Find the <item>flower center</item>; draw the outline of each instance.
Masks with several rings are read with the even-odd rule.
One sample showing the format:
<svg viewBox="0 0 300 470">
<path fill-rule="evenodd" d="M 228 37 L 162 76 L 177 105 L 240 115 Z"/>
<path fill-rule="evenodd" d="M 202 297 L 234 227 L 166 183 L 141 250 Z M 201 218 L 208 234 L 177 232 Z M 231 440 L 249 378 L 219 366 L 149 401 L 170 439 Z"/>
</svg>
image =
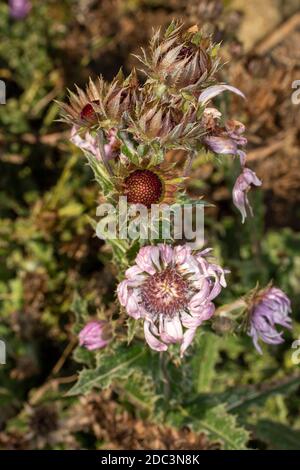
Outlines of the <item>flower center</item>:
<svg viewBox="0 0 300 470">
<path fill-rule="evenodd" d="M 144 284 L 141 293 L 142 301 L 144 306 L 147 311 L 153 314 L 162 314 L 166 316 L 172 317 L 179 311 L 183 309 L 187 306 L 189 298 L 189 287 L 187 281 L 173 268 L 168 268 L 163 271 L 155 274 L 149 277 Z"/>
<path fill-rule="evenodd" d="M 96 118 L 96 113 L 93 107 L 93 103 L 95 104 L 99 104 L 99 102 L 100 101 L 96 100 L 91 103 L 87 103 L 82 109 L 80 113 L 80 117 L 82 120 L 91 121 L 95 120 Z"/>
<path fill-rule="evenodd" d="M 146 169 L 142 170 L 136 170 L 127 177 L 125 181 L 125 193 L 127 197 L 127 202 L 135 204 L 142 204 L 149 208 L 151 207 L 151 205 L 159 202 L 163 193 L 163 184 L 161 180 L 157 174 L 149 170 Z"/>
</svg>

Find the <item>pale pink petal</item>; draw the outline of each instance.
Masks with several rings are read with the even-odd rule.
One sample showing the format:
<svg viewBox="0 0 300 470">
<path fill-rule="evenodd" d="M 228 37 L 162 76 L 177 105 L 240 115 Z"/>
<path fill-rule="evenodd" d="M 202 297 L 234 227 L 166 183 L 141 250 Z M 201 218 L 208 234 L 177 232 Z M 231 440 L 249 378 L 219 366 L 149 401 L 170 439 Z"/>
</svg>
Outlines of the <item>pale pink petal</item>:
<svg viewBox="0 0 300 470">
<path fill-rule="evenodd" d="M 180 265 L 186 262 L 187 258 L 191 255 L 191 248 L 187 245 L 179 245 L 181 246 L 176 246 L 174 249 L 174 261 L 179 265 Z"/>
<path fill-rule="evenodd" d="M 195 328 L 201 325 L 202 322 L 207 320 L 211 318 L 215 311 L 215 307 L 213 303 L 209 302 L 208 304 L 204 305 L 200 305 L 194 308 L 190 308 L 190 314 L 185 313 L 181 315 L 183 325 L 188 328 Z"/>
<path fill-rule="evenodd" d="M 128 297 L 126 308 L 127 313 L 134 318 L 137 319 L 141 318 L 141 307 L 140 309 L 138 298 L 135 292 L 133 291 Z"/>
<path fill-rule="evenodd" d="M 163 262 L 165 265 L 169 265 L 172 261 L 173 257 L 173 249 L 170 245 L 164 244 L 159 244 L 161 258 Z"/>
<path fill-rule="evenodd" d="M 145 338 L 150 347 L 154 350 L 159 351 L 165 351 L 168 349 L 167 345 L 159 341 L 152 333 L 150 327 L 151 329 L 151 323 L 146 320 L 144 323 L 144 330 Z"/>
<path fill-rule="evenodd" d="M 236 141 L 231 138 L 227 136 L 206 136 L 203 140 L 204 144 L 211 150 L 215 153 L 218 154 L 231 154 L 235 155 L 238 151 Z"/>
<path fill-rule="evenodd" d="M 155 274 L 159 267 L 159 248 L 156 246 L 146 246 L 141 248 L 137 256 L 135 261 L 142 271 L 144 271 L 151 275 Z"/>
<path fill-rule="evenodd" d="M 136 281 L 137 283 L 138 284 L 144 280 L 145 280 L 146 276 L 143 274 L 144 272 L 139 266 L 135 265 L 126 270 L 125 274 L 128 279 L 132 281 Z"/>
<path fill-rule="evenodd" d="M 204 280 L 201 290 L 194 295 L 191 299 L 189 303 L 189 308 L 195 308 L 200 305 L 204 302 L 208 300 L 207 299 L 210 293 L 210 286 L 208 281 L 206 280 Z"/>
<path fill-rule="evenodd" d="M 99 148 L 96 141 L 96 138 L 92 136 L 89 132 L 86 132 L 84 139 L 79 135 L 78 131 L 78 127 L 74 125 L 72 128 L 71 133 L 70 141 L 79 148 L 84 151 L 88 152 L 93 155 L 98 159 L 101 159 Z"/>
<path fill-rule="evenodd" d="M 163 341 L 167 343 L 167 344 L 172 343 L 177 343 L 182 341 L 183 333 L 181 321 L 180 322 L 179 315 L 175 317 L 170 319 L 165 318 L 163 321 L 162 326 L 162 330 L 160 335 Z"/>
<path fill-rule="evenodd" d="M 214 85 L 207 88 L 200 94 L 199 98 L 199 102 L 203 105 L 207 104 L 211 99 L 217 96 L 225 91 L 230 91 L 240 96 L 245 99 L 245 95 L 238 89 L 235 87 L 229 85 L 223 84 L 221 85 Z"/>
<path fill-rule="evenodd" d="M 120 304 L 125 307 L 127 303 L 129 294 L 128 291 L 128 286 L 129 284 L 127 280 L 123 280 L 118 286 L 117 289 L 117 293 Z"/>
<path fill-rule="evenodd" d="M 183 340 L 180 349 L 180 357 L 184 357 L 183 356 L 187 348 L 189 347 L 193 340 L 196 332 L 196 328 L 190 328 L 186 330 L 183 336 Z"/>
</svg>

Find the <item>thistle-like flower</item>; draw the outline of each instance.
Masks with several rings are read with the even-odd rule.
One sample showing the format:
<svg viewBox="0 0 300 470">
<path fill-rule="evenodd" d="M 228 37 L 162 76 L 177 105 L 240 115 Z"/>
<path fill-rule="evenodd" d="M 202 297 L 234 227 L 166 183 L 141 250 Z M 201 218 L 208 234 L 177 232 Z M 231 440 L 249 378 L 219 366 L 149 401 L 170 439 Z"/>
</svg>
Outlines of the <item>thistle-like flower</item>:
<svg viewBox="0 0 300 470">
<path fill-rule="evenodd" d="M 157 31 L 150 44 L 149 56 L 143 50 L 143 57 L 138 57 L 147 68 L 146 72 L 148 76 L 163 83 L 170 88 L 197 94 L 206 86 L 212 82 L 219 65 L 219 60 L 215 58 L 217 48 L 211 41 L 210 37 L 204 37 L 196 25 L 185 32 L 183 24 L 176 23 L 172 23 L 162 38 L 159 30 Z"/>
<path fill-rule="evenodd" d="M 283 333 L 276 330 L 276 325 L 282 326 L 291 330 L 291 318 L 288 316 L 291 311 L 291 302 L 285 293 L 278 288 L 269 285 L 268 287 L 253 294 L 248 303 L 249 313 L 248 322 L 249 320 L 248 333 L 252 338 L 254 345 L 258 352 L 262 354 L 262 350 L 258 342 L 260 338 L 264 343 L 271 344 L 279 344 L 285 341 L 282 337 Z"/>
<path fill-rule="evenodd" d="M 100 76 L 96 85 L 90 77 L 89 83 L 86 87 L 85 91 L 75 85 L 76 93 L 72 92 L 68 89 L 69 97 L 69 103 L 64 103 L 58 102 L 61 109 L 61 120 L 71 125 L 80 128 L 89 128 L 95 126 L 98 122 L 99 117 L 96 112 L 95 107 L 99 104 L 105 89 L 108 86 Z"/>
<path fill-rule="evenodd" d="M 91 321 L 81 330 L 78 336 L 79 338 L 79 342 L 80 346 L 83 346 L 90 351 L 103 348 L 107 346 L 109 342 L 109 336 L 107 333 L 107 324 L 103 321 Z"/>
<path fill-rule="evenodd" d="M 182 357 L 194 338 L 197 328 L 214 314 L 215 308 L 212 300 L 219 295 L 222 287 L 226 287 L 225 272 L 221 267 L 208 261 L 207 256 L 210 249 L 193 254 L 190 247 L 186 245 L 173 247 L 163 244 L 155 246 L 146 246 L 140 249 L 135 261 L 136 264 L 128 269 L 125 274 L 126 278 L 119 285 L 117 290 L 119 301 L 131 317 L 144 320 L 144 328 L 145 338 L 150 347 L 157 351 L 166 351 L 169 344 L 180 343 L 180 353 Z"/>
<path fill-rule="evenodd" d="M 80 128 L 88 128 L 96 126 L 109 130 L 122 124 L 123 114 L 131 109 L 135 101 L 135 94 L 138 87 L 138 83 L 135 70 L 125 79 L 121 71 L 110 84 L 106 83 L 100 76 L 95 83 L 91 78 L 85 91 L 76 86 L 76 93 L 69 91 L 69 104 L 63 103 L 59 103 L 62 111 L 62 120 L 72 125 L 75 125 Z"/>
<path fill-rule="evenodd" d="M 251 187 L 251 185 L 258 186 L 262 184 L 261 180 L 256 176 L 255 172 L 248 168 L 243 168 L 242 173 L 238 177 L 233 188 L 233 203 L 241 213 L 242 217 L 242 224 L 247 216 L 247 209 L 251 216 L 253 215 L 253 211 L 251 206 L 249 202 L 247 194 Z"/>
</svg>

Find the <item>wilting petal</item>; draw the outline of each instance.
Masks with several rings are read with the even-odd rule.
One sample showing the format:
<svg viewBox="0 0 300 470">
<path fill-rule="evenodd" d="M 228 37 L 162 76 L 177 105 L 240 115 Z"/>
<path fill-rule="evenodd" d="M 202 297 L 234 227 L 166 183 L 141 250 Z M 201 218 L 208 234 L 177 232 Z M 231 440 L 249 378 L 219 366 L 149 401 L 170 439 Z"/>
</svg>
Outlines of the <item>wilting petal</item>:
<svg viewBox="0 0 300 470">
<path fill-rule="evenodd" d="M 186 262 L 188 257 L 191 255 L 191 248 L 187 245 L 179 245 L 181 246 L 176 246 L 174 249 L 174 261 L 179 265 L 180 265 Z"/>
<path fill-rule="evenodd" d="M 118 285 L 117 290 L 118 298 L 121 305 L 125 307 L 127 303 L 129 294 L 128 290 L 129 284 L 130 283 L 126 280 L 124 280 Z"/>
<path fill-rule="evenodd" d="M 247 193 L 251 187 L 251 185 L 260 186 L 262 183 L 253 171 L 247 168 L 244 168 L 243 171 L 236 181 L 233 190 L 233 203 L 241 213 L 242 217 L 242 224 L 247 216 L 247 209 L 251 215 L 253 214 L 252 209 L 247 196 Z"/>
<path fill-rule="evenodd" d="M 189 347 L 193 340 L 196 332 L 196 328 L 190 328 L 186 330 L 183 336 L 183 339 L 180 350 L 180 357 L 183 357 L 186 350 Z"/>
<path fill-rule="evenodd" d="M 226 136 L 206 136 L 203 140 L 204 144 L 211 150 L 215 153 L 218 154 L 229 154 L 236 155 L 238 150 L 236 142 L 232 139 Z"/>
<path fill-rule="evenodd" d="M 199 98 L 199 102 L 203 105 L 207 104 L 211 99 L 217 96 L 225 91 L 230 91 L 240 96 L 245 99 L 245 95 L 238 89 L 235 87 L 229 85 L 223 84 L 221 85 L 214 85 L 207 88 L 200 94 Z"/>
<path fill-rule="evenodd" d="M 120 143 L 117 137 L 117 131 L 114 127 L 107 132 L 107 142 L 104 146 L 105 157 L 106 161 L 116 158 L 118 156 L 120 149 Z"/>
<path fill-rule="evenodd" d="M 206 117 L 210 117 L 214 119 L 220 119 L 222 117 L 222 113 L 217 109 L 212 107 L 208 107 L 203 111 L 203 115 Z"/>
<path fill-rule="evenodd" d="M 159 246 L 161 258 L 163 262 L 163 263 L 167 265 L 171 263 L 173 258 L 173 250 L 171 246 L 166 244 L 160 244 L 157 246 Z"/>
<path fill-rule="evenodd" d="M 197 308 L 198 306 L 203 304 L 203 302 L 206 302 L 208 297 L 210 294 L 210 286 L 208 281 L 206 280 L 204 280 L 201 290 L 194 295 L 191 299 L 189 303 L 189 307 L 190 309 Z"/>
<path fill-rule="evenodd" d="M 246 129 L 244 124 L 239 121 L 235 120 L 230 120 L 225 123 L 225 127 L 229 135 L 233 135 L 240 136 L 244 133 Z"/>
<path fill-rule="evenodd" d="M 133 317 L 133 318 L 138 319 L 141 317 L 141 309 L 139 304 L 139 300 L 137 295 L 135 291 L 133 291 L 129 294 L 128 299 L 126 305 L 126 309 L 128 314 Z"/>
<path fill-rule="evenodd" d="M 141 248 L 137 256 L 135 261 L 136 263 L 140 268 L 142 270 L 146 272 L 151 275 L 155 274 L 156 271 L 159 266 L 159 248 L 156 246 L 146 246 Z"/>
<path fill-rule="evenodd" d="M 163 320 L 162 325 L 162 331 L 160 337 L 161 335 L 162 340 L 168 344 L 171 343 L 177 343 L 182 341 L 183 333 L 181 321 L 180 322 L 179 315 L 175 317 L 170 319 L 167 318 Z"/>
<path fill-rule="evenodd" d="M 134 285 L 136 286 L 140 284 L 145 278 L 146 277 L 143 270 L 139 267 L 139 266 L 135 265 L 126 270 L 125 274 L 127 278 L 135 283 Z"/>
<path fill-rule="evenodd" d="M 237 150 L 237 155 L 239 156 L 240 160 L 241 167 L 244 167 L 246 163 L 246 159 L 247 157 L 245 152 L 241 150 Z"/>
<path fill-rule="evenodd" d="M 189 322 L 189 327 L 193 327 L 200 326 L 202 322 L 203 322 L 211 318 L 215 311 L 215 307 L 213 303 L 211 302 L 210 302 L 205 305 L 200 305 L 194 308 L 190 308 L 191 318 L 187 320 L 186 326 Z"/>
<path fill-rule="evenodd" d="M 167 345 L 161 342 L 152 334 L 151 329 L 151 323 L 146 320 L 144 323 L 144 330 L 145 338 L 150 347 L 154 350 L 159 351 L 165 351 L 168 349 Z"/>
<path fill-rule="evenodd" d="M 96 139 L 88 132 L 86 132 L 84 140 L 79 134 L 78 131 L 78 127 L 74 125 L 72 128 L 71 133 L 70 141 L 79 148 L 84 151 L 88 152 L 93 155 L 98 159 L 100 160 L 101 158 L 99 148 L 97 144 Z"/>
</svg>

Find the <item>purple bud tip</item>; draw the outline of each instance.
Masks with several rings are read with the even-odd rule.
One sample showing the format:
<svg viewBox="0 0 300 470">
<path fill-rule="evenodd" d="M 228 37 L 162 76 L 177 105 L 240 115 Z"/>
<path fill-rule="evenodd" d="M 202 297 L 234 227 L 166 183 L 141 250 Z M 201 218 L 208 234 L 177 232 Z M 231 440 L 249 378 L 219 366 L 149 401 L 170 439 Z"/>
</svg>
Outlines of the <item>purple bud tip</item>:
<svg viewBox="0 0 300 470">
<path fill-rule="evenodd" d="M 15 19 L 23 19 L 27 16 L 30 11 L 32 7 L 31 2 L 28 0 L 9 0 L 9 2 L 10 16 Z"/>
<path fill-rule="evenodd" d="M 86 349 L 91 350 L 100 349 L 106 347 L 109 342 L 105 337 L 104 332 L 105 322 L 97 321 L 91 321 L 80 331 L 79 336 L 79 342 L 80 346 L 84 346 Z"/>
</svg>

